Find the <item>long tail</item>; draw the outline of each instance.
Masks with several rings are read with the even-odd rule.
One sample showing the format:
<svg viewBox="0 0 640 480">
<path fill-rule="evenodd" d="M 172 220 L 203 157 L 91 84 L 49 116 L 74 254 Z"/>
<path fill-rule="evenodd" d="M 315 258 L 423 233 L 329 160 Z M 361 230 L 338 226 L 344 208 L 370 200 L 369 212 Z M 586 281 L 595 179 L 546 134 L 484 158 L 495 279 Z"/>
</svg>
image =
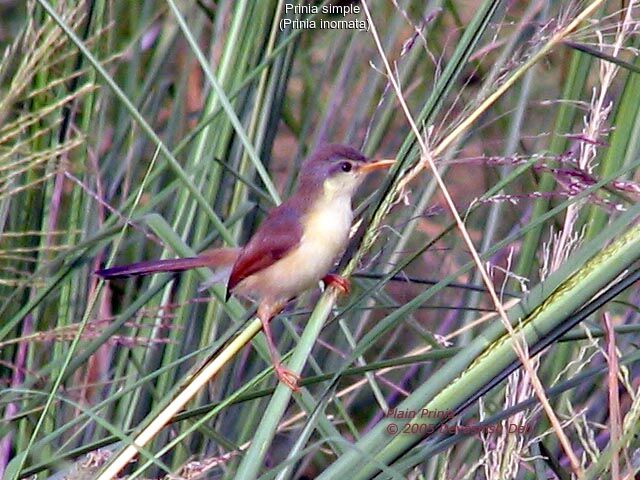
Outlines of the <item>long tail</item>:
<svg viewBox="0 0 640 480">
<path fill-rule="evenodd" d="M 217 248 L 202 252 L 201 254 L 195 257 L 172 259 L 157 260 L 141 262 L 104 269 L 97 270 L 95 274 L 106 279 L 131 276 L 152 274 L 163 272 L 178 272 L 191 269 L 203 267 L 208 267 L 216 269 L 222 267 L 227 268 L 233 265 L 240 251 L 238 248 Z"/>
</svg>

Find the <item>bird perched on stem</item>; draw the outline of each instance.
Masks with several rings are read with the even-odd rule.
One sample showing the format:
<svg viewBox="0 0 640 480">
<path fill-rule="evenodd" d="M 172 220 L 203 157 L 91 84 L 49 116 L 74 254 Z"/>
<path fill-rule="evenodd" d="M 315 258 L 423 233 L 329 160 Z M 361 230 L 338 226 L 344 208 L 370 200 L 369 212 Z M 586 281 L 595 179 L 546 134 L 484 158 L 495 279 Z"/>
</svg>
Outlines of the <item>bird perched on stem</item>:
<svg viewBox="0 0 640 480">
<path fill-rule="evenodd" d="M 391 166 L 394 162 L 390 160 L 371 161 L 357 149 L 345 145 L 331 144 L 321 147 L 303 164 L 297 189 L 287 200 L 271 211 L 243 248 L 217 248 L 205 251 L 195 257 L 144 262 L 99 270 L 95 273 L 105 279 L 162 272 L 174 272 L 203 267 L 218 269 L 231 268 L 227 286 L 227 300 L 231 294 L 252 299 L 258 304 L 257 315 L 261 321 L 277 377 L 295 391 L 299 377 L 282 365 L 270 328 L 270 322 L 290 301 L 322 280 L 345 293 L 349 293 L 350 285 L 348 280 L 338 275 L 329 273 L 346 248 L 353 219 L 352 198 L 368 173 Z"/>
</svg>

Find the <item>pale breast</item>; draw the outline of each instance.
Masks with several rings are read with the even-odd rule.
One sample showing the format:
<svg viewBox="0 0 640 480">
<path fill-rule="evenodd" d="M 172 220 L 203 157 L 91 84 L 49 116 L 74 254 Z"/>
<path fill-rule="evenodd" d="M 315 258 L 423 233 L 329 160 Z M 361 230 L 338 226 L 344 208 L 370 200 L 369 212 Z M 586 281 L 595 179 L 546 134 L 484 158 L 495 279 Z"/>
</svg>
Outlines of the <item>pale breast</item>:
<svg viewBox="0 0 640 480">
<path fill-rule="evenodd" d="M 332 264 L 345 248 L 349 237 L 353 216 L 349 198 L 338 198 L 330 201 L 323 202 L 311 212 L 307 216 L 304 223 L 304 238 L 302 243 L 307 242 L 310 249 L 316 249 L 317 253 L 332 259 Z"/>
<path fill-rule="evenodd" d="M 239 287 L 256 297 L 288 300 L 315 286 L 332 268 L 346 247 L 353 217 L 349 197 L 345 198 L 334 198 L 329 201 L 318 202 L 316 207 L 303 218 L 303 235 L 298 247 L 268 268 L 249 277 Z"/>
</svg>

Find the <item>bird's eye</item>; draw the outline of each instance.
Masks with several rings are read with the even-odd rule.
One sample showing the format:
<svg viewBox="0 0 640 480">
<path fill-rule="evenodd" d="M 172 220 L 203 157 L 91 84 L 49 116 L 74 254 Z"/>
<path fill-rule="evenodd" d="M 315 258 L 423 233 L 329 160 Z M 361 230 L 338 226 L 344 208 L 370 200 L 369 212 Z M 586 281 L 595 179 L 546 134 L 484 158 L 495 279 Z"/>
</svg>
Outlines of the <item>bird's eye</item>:
<svg viewBox="0 0 640 480">
<path fill-rule="evenodd" d="M 341 165 L 341 170 L 344 172 L 350 172 L 352 169 L 352 164 L 348 162 L 343 162 Z"/>
</svg>

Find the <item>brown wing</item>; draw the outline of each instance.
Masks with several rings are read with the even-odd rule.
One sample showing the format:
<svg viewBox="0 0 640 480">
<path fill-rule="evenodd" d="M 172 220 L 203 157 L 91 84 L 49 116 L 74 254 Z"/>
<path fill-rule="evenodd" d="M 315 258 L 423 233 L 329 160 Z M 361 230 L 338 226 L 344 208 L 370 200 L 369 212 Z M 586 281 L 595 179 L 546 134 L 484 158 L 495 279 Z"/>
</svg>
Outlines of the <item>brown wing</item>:
<svg viewBox="0 0 640 480">
<path fill-rule="evenodd" d="M 296 247 L 299 243 L 303 232 L 300 212 L 292 206 L 285 203 L 274 209 L 261 225 L 241 252 L 232 269 L 227 288 L 227 298 L 231 291 L 243 280 L 253 274 L 270 266 Z"/>
</svg>

